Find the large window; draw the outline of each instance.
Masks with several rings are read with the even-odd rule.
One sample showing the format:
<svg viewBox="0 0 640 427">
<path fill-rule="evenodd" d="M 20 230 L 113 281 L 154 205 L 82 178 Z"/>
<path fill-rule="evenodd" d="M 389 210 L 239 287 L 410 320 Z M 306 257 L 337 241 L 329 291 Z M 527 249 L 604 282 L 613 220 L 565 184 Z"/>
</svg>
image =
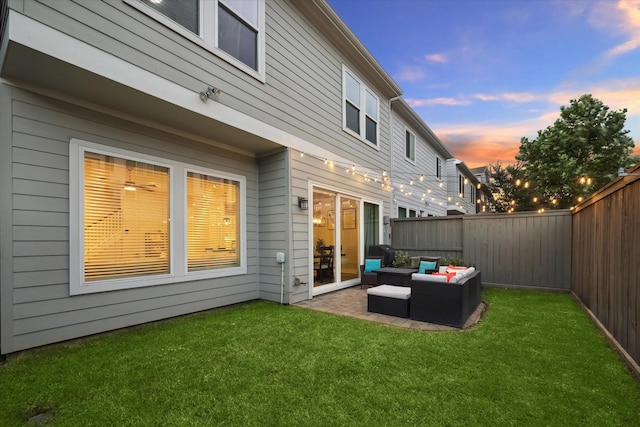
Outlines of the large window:
<svg viewBox="0 0 640 427">
<path fill-rule="evenodd" d="M 84 281 L 89 282 L 100 280 L 170 273 L 169 258 L 170 251 L 169 244 L 169 168 L 152 164 L 89 151 L 84 151 L 84 216 L 83 220 L 84 246 Z"/>
<path fill-rule="evenodd" d="M 128 288 L 239 274 L 246 274 L 246 261 L 244 216 L 245 182 L 244 177 L 194 167 L 182 163 L 112 148 L 74 139 L 71 143 L 70 159 L 71 293 L 76 294 Z"/>
<path fill-rule="evenodd" d="M 234 267 L 239 266 L 239 254 L 237 249 L 238 237 L 238 220 L 239 182 L 192 172 L 187 172 L 187 233 L 188 271 L 194 271 L 225 267 Z"/>
<path fill-rule="evenodd" d="M 368 88 L 352 73 L 345 67 L 343 67 L 343 128 L 348 131 L 376 146 L 378 145 L 379 101 L 373 92 Z"/>
<path fill-rule="evenodd" d="M 405 142 L 405 153 L 406 159 L 410 160 L 411 162 L 415 162 L 415 135 L 409 131 L 407 130 L 406 129 Z"/>
<path fill-rule="evenodd" d="M 436 157 L 436 177 L 439 179 L 443 178 L 442 177 L 442 163 L 440 158 L 438 157 Z"/>
<path fill-rule="evenodd" d="M 264 0 L 190 0 L 170 1 L 148 0 L 124 0 L 178 32 L 215 52 L 231 62 L 239 64 L 263 75 L 264 29 Z"/>
</svg>

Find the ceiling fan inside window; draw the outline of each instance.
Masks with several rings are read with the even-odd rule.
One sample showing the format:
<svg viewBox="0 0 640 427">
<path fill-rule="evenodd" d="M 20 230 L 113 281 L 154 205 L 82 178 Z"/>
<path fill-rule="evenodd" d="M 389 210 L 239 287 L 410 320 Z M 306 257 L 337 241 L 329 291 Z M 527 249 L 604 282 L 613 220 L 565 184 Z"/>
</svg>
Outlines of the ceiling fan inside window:
<svg viewBox="0 0 640 427">
<path fill-rule="evenodd" d="M 131 168 L 128 168 L 128 177 L 127 181 L 125 181 L 123 185 L 123 189 L 127 191 L 136 191 L 139 189 L 144 191 L 148 191 L 152 192 L 157 189 L 157 185 L 153 183 L 145 184 L 137 183 L 132 179 L 131 172 L 132 172 Z"/>
</svg>

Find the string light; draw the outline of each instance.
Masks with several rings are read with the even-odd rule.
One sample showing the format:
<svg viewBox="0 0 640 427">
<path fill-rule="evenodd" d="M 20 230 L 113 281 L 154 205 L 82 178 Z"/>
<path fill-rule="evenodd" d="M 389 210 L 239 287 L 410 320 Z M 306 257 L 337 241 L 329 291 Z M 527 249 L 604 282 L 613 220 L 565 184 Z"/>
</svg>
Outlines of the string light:
<svg viewBox="0 0 640 427">
<path fill-rule="evenodd" d="M 300 151 L 300 157 L 312 157 L 320 160 L 331 169 L 335 166 L 344 168 L 345 172 L 353 176 L 361 176 L 364 182 L 370 182 L 381 183 L 381 188 L 391 192 L 399 189 L 404 196 L 409 197 L 413 196 L 413 192 L 405 191 L 406 185 L 413 186 L 418 181 L 423 182 L 431 176 L 434 184 L 437 182 L 439 188 L 443 188 L 444 184 L 443 180 L 439 177 L 435 175 L 416 174 L 413 176 L 407 176 L 404 182 L 400 183 L 392 182 L 391 176 L 388 171 L 384 169 L 379 172 L 377 177 L 375 172 L 367 171 L 363 168 L 359 168 L 356 164 L 352 163 L 345 165 L 344 162 L 335 162 L 326 157 L 322 157 Z M 422 194 L 423 199 L 428 194 L 432 194 L 433 190 L 428 183 L 418 194 Z M 393 173 L 393 182 L 407 174 L 399 173 Z M 431 197 L 432 201 L 442 206 L 445 199 L 443 194 L 443 201 L 438 201 L 435 197 Z M 465 177 L 464 181 L 467 185 L 470 180 Z M 463 193 L 458 193 L 459 198 L 464 198 Z M 481 183 L 477 184 L 478 190 L 482 188 Z M 451 202 L 451 196 L 447 199 Z"/>
</svg>

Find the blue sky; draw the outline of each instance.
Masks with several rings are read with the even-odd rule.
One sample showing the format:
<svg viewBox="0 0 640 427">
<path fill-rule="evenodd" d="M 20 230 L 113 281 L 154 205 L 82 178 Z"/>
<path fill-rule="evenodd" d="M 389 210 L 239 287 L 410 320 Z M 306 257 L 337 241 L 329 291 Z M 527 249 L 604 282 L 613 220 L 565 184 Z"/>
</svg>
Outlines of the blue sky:
<svg viewBox="0 0 640 427">
<path fill-rule="evenodd" d="M 588 92 L 613 109 L 628 108 L 626 126 L 636 144 L 635 154 L 640 154 L 640 0 L 327 0 L 332 7 L 404 91 L 403 96 L 452 153 L 471 167 L 497 163 L 514 164 L 521 137 L 535 138 L 537 131 L 551 125 L 559 117 L 560 107 Z"/>
</svg>

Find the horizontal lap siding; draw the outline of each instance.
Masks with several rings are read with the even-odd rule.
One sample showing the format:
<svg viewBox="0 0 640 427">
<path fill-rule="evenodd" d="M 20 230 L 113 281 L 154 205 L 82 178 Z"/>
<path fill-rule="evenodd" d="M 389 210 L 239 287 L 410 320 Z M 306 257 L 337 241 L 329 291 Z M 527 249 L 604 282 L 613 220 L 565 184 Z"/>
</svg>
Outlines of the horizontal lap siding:
<svg viewBox="0 0 640 427">
<path fill-rule="evenodd" d="M 299 135 L 316 145 L 332 152 L 353 164 L 375 170 L 389 170 L 389 107 L 385 99 L 380 96 L 379 139 L 379 151 L 342 130 L 342 62 L 358 75 L 358 72 L 348 59 L 341 56 L 305 19 L 289 2 L 267 2 L 267 17 L 268 91 L 286 105 L 285 114 L 281 116 L 279 124 L 292 133 Z M 278 245 L 271 240 L 281 237 L 276 233 L 286 225 L 280 221 L 289 221 L 290 249 L 291 259 L 287 259 L 285 278 L 285 292 L 290 290 L 292 303 L 308 299 L 312 268 L 309 264 L 310 242 L 310 231 L 309 218 L 313 210 L 301 211 L 297 206 L 298 197 L 313 198 L 309 191 L 309 182 L 348 193 L 380 200 L 384 202 L 382 215 L 389 215 L 389 193 L 381 189 L 380 183 L 365 183 L 362 177 L 346 174 L 342 166 L 329 167 L 323 160 L 309 155 L 301 157 L 297 151 L 291 150 L 289 154 L 290 172 L 286 185 L 292 187 L 285 201 L 290 216 L 279 216 L 282 212 L 274 206 L 268 214 L 261 206 L 261 221 L 269 221 L 268 230 L 277 232 L 268 235 L 270 247 L 260 249 L 268 265 L 273 263 Z M 275 282 L 275 275 L 280 273 L 279 268 L 270 266 L 268 270 L 272 276 L 268 281 Z M 306 283 L 299 286 L 292 285 L 294 276 Z M 272 284 L 271 299 L 281 290 Z M 265 183 L 263 179 L 271 175 L 261 176 L 260 186 L 262 193 Z M 376 87 L 365 81 L 367 86 L 375 91 Z M 266 236 L 261 234 L 261 243 Z"/>
<path fill-rule="evenodd" d="M 35 346 L 258 298 L 257 279 L 257 262 L 256 169 L 254 160 L 209 146 L 85 110 L 65 103 L 37 96 L 14 88 L 11 109 L 13 113 L 11 163 L 13 174 L 11 194 L 3 196 L 3 204 L 10 197 L 13 253 L 11 281 L 2 286 L 11 286 L 10 301 L 3 300 L 3 353 L 11 352 Z M 247 180 L 247 233 L 248 275 L 74 296 L 69 296 L 69 229 L 68 144 L 72 137 L 245 176 Z M 4 313 L 8 303 L 12 317 L 8 325 Z"/>
<path fill-rule="evenodd" d="M 276 261 L 276 252 L 289 253 L 289 219 L 290 209 L 288 205 L 288 160 L 287 151 L 279 153 L 260 159 L 259 164 L 259 206 L 258 213 L 260 247 L 259 252 L 259 295 L 261 299 L 279 302 L 282 290 L 281 267 Z M 285 274 L 285 288 L 289 287 L 289 274 Z M 289 261 L 284 266 L 288 268 Z"/>
<path fill-rule="evenodd" d="M 270 0 L 266 2 L 266 82 L 262 83 L 221 59 L 214 54 L 176 33 L 155 20 L 120 0 L 110 0 L 102 2 L 76 2 L 61 1 L 41 3 L 27 0 L 25 4 L 25 14 L 139 67 L 196 92 L 206 83 L 221 87 L 223 94 L 216 101 L 273 126 L 300 137 L 321 147 L 370 167 L 378 168 L 380 153 L 374 149 L 361 150 L 364 143 L 342 132 L 342 63 L 347 64 L 357 74 L 358 70 L 317 32 L 290 2 Z M 388 103 L 380 96 L 380 113 L 381 141 L 389 140 L 382 137 L 388 130 Z M 354 149 L 361 149 L 359 155 L 354 157 Z M 365 83 L 376 92 L 370 81 Z"/>
<path fill-rule="evenodd" d="M 392 130 L 392 149 L 393 163 L 392 167 L 393 173 L 391 179 L 397 182 L 404 184 L 405 190 L 412 193 L 408 195 L 396 191 L 393 196 L 396 201 L 393 207 L 395 211 L 393 216 L 397 216 L 397 207 L 403 207 L 415 210 L 418 215 L 422 209 L 426 215 L 445 216 L 447 199 L 446 188 L 439 186 L 436 177 L 436 153 L 429 143 L 399 116 L 392 112 L 393 121 Z M 415 135 L 415 164 L 406 159 L 406 129 Z M 424 175 L 424 181 L 419 180 L 420 175 Z M 414 179 L 413 186 L 409 181 Z"/>
</svg>

